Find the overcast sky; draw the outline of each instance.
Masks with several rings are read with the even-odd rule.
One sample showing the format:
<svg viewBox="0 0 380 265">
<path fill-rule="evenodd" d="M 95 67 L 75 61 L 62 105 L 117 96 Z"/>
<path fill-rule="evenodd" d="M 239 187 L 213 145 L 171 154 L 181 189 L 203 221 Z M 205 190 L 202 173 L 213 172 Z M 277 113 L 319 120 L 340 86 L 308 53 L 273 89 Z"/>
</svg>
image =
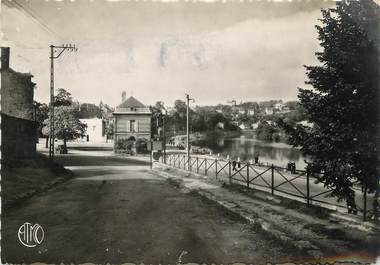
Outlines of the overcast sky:
<svg viewBox="0 0 380 265">
<path fill-rule="evenodd" d="M 31 72 L 37 85 L 35 100 L 47 102 L 49 94 L 49 44 L 75 43 L 79 49 L 76 53 L 66 52 L 55 62 L 55 86 L 65 88 L 80 102 L 98 103 L 102 101 L 114 106 L 120 103 L 123 90 L 148 105 L 160 100 L 171 106 L 175 99 L 182 99 L 189 92 L 199 105 L 224 103 L 232 99 L 239 101 L 260 101 L 270 99 L 296 99 L 297 87 L 304 86 L 305 76 L 304 64 L 317 64 L 314 54 L 319 48 L 315 26 L 321 16 L 320 8 L 334 5 L 331 1 L 308 0 L 288 2 L 266 1 L 239 1 L 223 3 L 187 2 L 167 3 L 147 1 L 124 1 L 110 2 L 98 0 L 69 1 L 23 0 L 2 0 L 1 13 L 2 45 L 11 46 L 11 67 L 18 71 Z"/>
</svg>

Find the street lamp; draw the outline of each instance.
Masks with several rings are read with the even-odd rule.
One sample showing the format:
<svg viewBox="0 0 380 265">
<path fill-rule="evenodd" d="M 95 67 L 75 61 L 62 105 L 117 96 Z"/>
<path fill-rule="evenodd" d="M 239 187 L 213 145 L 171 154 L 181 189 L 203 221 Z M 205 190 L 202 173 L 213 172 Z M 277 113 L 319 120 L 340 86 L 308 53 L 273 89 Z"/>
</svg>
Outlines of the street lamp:
<svg viewBox="0 0 380 265">
<path fill-rule="evenodd" d="M 187 107 L 186 111 L 187 115 L 187 124 L 186 128 L 187 136 L 187 140 L 186 147 L 187 151 L 188 169 L 190 169 L 190 155 L 189 132 L 189 102 L 190 100 L 194 102 L 195 102 L 195 99 L 191 98 L 190 98 L 189 94 L 186 94 Z"/>
<path fill-rule="evenodd" d="M 165 165 L 166 161 L 166 137 L 165 124 L 165 120 L 167 113 L 167 111 L 165 107 L 163 106 L 161 110 L 163 125 L 162 123 L 163 133 L 163 162 Z"/>
</svg>

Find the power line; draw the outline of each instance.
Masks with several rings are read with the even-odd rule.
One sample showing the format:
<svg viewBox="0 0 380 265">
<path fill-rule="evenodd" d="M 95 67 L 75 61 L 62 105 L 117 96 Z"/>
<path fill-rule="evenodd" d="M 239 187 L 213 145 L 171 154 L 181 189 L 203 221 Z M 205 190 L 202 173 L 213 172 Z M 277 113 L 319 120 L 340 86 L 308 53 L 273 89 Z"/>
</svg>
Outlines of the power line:
<svg viewBox="0 0 380 265">
<path fill-rule="evenodd" d="M 35 21 L 43 30 L 56 38 L 61 41 L 63 41 L 63 40 L 57 33 L 47 26 L 47 23 L 41 18 L 34 14 L 32 10 L 29 9 L 25 6 L 21 4 L 15 0 L 11 1 L 4 1 L 3 3 L 10 6 L 23 11 L 23 12 Z"/>
</svg>

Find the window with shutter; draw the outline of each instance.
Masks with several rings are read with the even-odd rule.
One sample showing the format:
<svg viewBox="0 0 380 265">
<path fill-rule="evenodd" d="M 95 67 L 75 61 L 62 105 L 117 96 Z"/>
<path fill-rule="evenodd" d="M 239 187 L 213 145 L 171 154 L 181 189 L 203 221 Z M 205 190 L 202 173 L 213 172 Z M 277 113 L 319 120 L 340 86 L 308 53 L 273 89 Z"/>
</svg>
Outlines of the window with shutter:
<svg viewBox="0 0 380 265">
<path fill-rule="evenodd" d="M 137 119 L 135 122 L 135 126 L 134 131 L 137 132 L 139 131 L 139 126 L 138 128 L 139 122 Z"/>
</svg>

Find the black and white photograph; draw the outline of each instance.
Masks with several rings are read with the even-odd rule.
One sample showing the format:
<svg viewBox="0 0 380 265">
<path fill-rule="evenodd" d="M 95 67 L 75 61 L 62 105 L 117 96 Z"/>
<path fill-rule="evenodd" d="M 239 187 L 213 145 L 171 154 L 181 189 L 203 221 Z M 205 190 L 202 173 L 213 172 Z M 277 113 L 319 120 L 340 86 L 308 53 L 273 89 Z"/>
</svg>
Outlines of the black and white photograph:
<svg viewBox="0 0 380 265">
<path fill-rule="evenodd" d="M 145 264 L 150 265 L 221 264 L 380 264 L 380 9 L 380 0 L 18 0 L 0 0 L 1 93 L 1 264 Z"/>
</svg>

